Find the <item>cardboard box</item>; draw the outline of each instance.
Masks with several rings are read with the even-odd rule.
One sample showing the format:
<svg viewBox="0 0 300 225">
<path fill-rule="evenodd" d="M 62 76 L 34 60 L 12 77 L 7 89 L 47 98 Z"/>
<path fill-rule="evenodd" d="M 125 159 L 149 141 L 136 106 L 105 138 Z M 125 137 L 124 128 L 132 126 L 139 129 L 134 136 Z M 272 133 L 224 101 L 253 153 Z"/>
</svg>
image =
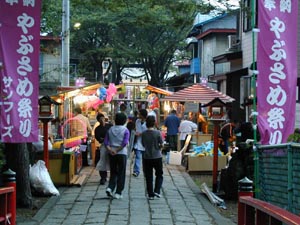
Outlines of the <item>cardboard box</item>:
<svg viewBox="0 0 300 225">
<path fill-rule="evenodd" d="M 194 134 L 196 135 L 195 138 L 197 141 L 197 146 L 203 145 L 201 144 L 204 143 L 208 141 L 212 141 L 212 134 Z"/>
<path fill-rule="evenodd" d="M 198 157 L 194 157 L 189 155 L 188 158 L 188 171 L 210 172 L 213 171 L 213 156 Z M 218 159 L 218 170 L 224 169 L 227 164 L 227 156 L 219 156 Z"/>
</svg>

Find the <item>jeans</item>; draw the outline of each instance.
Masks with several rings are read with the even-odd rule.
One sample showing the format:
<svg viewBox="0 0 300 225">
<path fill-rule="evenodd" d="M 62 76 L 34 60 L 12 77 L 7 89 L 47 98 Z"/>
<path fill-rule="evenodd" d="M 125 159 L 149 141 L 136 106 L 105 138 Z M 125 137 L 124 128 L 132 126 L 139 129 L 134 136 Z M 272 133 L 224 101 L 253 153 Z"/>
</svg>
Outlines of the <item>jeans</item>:
<svg viewBox="0 0 300 225">
<path fill-rule="evenodd" d="M 143 154 L 145 152 L 140 150 L 134 149 L 135 155 L 135 160 L 133 169 L 133 173 L 136 173 L 138 176 L 140 173 L 142 164 Z"/>
<path fill-rule="evenodd" d="M 117 154 L 113 156 L 111 155 L 109 155 L 110 159 L 110 177 L 108 187 L 109 188 L 110 188 L 113 192 L 116 186 L 116 193 L 118 194 L 122 194 L 123 188 L 124 190 L 126 174 L 126 171 L 127 155 Z"/>
<path fill-rule="evenodd" d="M 144 159 L 144 168 L 146 181 L 147 191 L 149 197 L 154 197 L 154 192 L 159 194 L 162 186 L 163 180 L 163 169 L 162 158 L 158 158 L 156 159 Z M 155 171 L 155 178 L 154 191 L 153 190 L 153 168 Z"/>
</svg>

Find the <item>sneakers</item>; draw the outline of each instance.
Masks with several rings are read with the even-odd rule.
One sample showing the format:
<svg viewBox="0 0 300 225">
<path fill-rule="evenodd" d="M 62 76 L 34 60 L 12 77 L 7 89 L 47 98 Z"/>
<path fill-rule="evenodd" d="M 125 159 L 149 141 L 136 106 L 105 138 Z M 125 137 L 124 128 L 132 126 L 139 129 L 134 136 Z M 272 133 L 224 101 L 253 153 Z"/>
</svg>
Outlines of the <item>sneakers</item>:
<svg viewBox="0 0 300 225">
<path fill-rule="evenodd" d="M 113 197 L 112 190 L 109 188 L 107 188 L 106 191 L 107 196 L 109 197 Z"/>
<path fill-rule="evenodd" d="M 154 200 L 154 196 L 148 196 L 148 200 Z"/>
<path fill-rule="evenodd" d="M 161 198 L 161 195 L 155 192 L 154 191 L 154 196 L 158 198 Z"/>
<path fill-rule="evenodd" d="M 139 174 L 135 172 L 134 171 L 132 175 L 135 177 L 138 177 Z"/>
<path fill-rule="evenodd" d="M 113 194 L 111 188 L 107 188 L 106 191 L 107 196 L 111 198 L 120 199 L 124 198 L 123 197 L 122 195 L 117 193 L 113 196 Z"/>
<path fill-rule="evenodd" d="M 122 199 L 124 197 L 120 194 L 116 193 L 114 197 L 116 199 Z"/>
</svg>

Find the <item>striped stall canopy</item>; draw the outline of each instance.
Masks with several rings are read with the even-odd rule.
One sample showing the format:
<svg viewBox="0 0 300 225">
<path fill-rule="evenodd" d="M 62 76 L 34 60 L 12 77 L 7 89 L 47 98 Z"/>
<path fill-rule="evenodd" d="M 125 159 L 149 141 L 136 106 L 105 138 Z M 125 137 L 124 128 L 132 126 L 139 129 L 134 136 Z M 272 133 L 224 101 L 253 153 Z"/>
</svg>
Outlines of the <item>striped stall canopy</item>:
<svg viewBox="0 0 300 225">
<path fill-rule="evenodd" d="M 203 84 L 195 84 L 189 87 L 188 87 L 176 92 L 171 95 L 164 98 L 164 101 L 168 101 L 187 102 L 197 102 L 202 104 L 206 104 L 212 101 L 213 99 L 218 98 L 225 103 L 229 103 L 235 101 L 235 99 L 218 91 Z"/>
</svg>

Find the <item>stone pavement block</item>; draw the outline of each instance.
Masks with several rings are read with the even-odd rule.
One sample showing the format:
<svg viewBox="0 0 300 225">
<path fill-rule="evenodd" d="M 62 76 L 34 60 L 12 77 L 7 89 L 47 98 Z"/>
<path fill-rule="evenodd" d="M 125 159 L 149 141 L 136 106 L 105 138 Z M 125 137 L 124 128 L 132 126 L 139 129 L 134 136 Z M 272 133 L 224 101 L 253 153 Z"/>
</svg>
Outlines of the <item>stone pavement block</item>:
<svg viewBox="0 0 300 225">
<path fill-rule="evenodd" d="M 169 225 L 174 224 L 172 220 L 173 219 L 155 219 L 151 221 L 151 225 Z"/>
<path fill-rule="evenodd" d="M 106 219 L 106 212 L 105 214 L 103 213 L 89 213 L 87 216 L 86 221 L 85 219 L 85 224 L 98 223 L 98 224 L 100 223 L 104 224 L 104 223 Z"/>
<path fill-rule="evenodd" d="M 170 213 L 152 213 L 151 215 L 151 219 L 153 220 L 162 219 L 172 219 L 172 217 Z"/>
<path fill-rule="evenodd" d="M 72 225 L 71 224 L 77 225 L 86 223 L 85 222 L 86 218 L 85 214 L 84 216 L 82 215 L 70 215 L 68 216 L 67 216 L 63 223 L 63 224 L 67 225 L 66 224 Z"/>
<path fill-rule="evenodd" d="M 125 189 L 122 194 L 124 199 L 117 200 L 108 198 L 105 193 L 106 185 L 99 185 L 99 173 L 92 167 L 85 167 L 81 170 L 87 177 L 87 182 L 80 187 L 65 187 L 60 190 L 61 196 L 51 197 L 45 206 L 41 209 L 37 215 L 38 220 L 32 220 L 25 223 L 20 223 L 20 225 L 53 225 L 92 225 L 96 224 L 111 225 L 212 225 L 220 224 L 223 225 L 234 225 L 218 214 L 217 209 L 201 195 L 201 191 L 193 182 L 187 173 L 180 171 L 177 166 L 164 165 L 164 177 L 163 186 L 161 192 L 162 198 L 156 198 L 153 200 L 148 200 L 146 194 L 145 180 L 142 172 L 138 178 L 131 176 L 132 166 L 129 159 L 127 166 Z"/>
</svg>

